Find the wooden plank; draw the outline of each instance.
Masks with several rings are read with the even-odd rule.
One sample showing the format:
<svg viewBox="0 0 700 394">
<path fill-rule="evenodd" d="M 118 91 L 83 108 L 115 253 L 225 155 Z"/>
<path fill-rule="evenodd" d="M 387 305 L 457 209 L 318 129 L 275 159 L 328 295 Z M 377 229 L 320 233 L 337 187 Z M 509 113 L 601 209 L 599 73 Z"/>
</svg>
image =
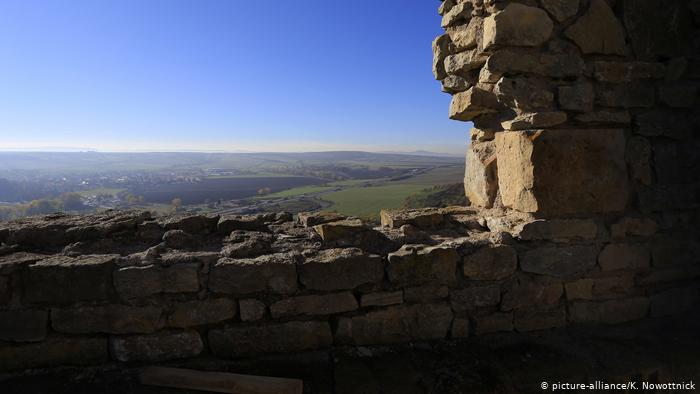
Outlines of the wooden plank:
<svg viewBox="0 0 700 394">
<path fill-rule="evenodd" d="M 240 394 L 301 394 L 303 389 L 303 380 L 280 378 L 217 372 L 208 372 L 177 368 L 161 367 L 147 367 L 142 370 L 140 376 L 141 383 L 147 385 L 225 393 Z"/>
</svg>

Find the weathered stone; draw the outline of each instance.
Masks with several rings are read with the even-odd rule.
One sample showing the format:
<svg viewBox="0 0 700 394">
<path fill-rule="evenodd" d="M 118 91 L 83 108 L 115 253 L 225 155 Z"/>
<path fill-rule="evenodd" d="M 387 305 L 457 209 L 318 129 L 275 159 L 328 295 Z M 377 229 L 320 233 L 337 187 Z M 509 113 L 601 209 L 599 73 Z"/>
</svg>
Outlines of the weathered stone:
<svg viewBox="0 0 700 394">
<path fill-rule="evenodd" d="M 612 224 L 610 227 L 611 231 L 611 236 L 615 239 L 622 239 L 631 236 L 652 236 L 657 232 L 658 228 L 657 222 L 649 218 L 643 218 L 625 217 Z"/>
<path fill-rule="evenodd" d="M 163 326 L 162 309 L 154 306 L 146 306 L 142 307 L 119 305 L 107 305 L 105 306 L 83 306 L 66 309 L 56 308 L 51 308 L 51 316 L 52 328 L 57 332 L 73 334 L 107 333 L 112 334 L 147 333 L 152 333 Z"/>
<path fill-rule="evenodd" d="M 213 299 L 191 301 L 175 304 L 172 311 L 168 316 L 168 326 L 180 328 L 184 328 L 216 323 L 232 319 L 236 316 L 236 305 L 235 301 L 224 298 L 211 298 Z"/>
<path fill-rule="evenodd" d="M 239 301 L 240 315 L 242 321 L 255 321 L 260 320 L 264 317 L 266 310 L 266 305 L 262 302 L 258 300 L 254 299 L 242 299 Z"/>
<path fill-rule="evenodd" d="M 45 340 L 46 336 L 48 323 L 48 311 L 44 310 L 35 310 L 23 309 L 21 310 L 0 310 L 0 340 L 18 342 L 33 342 Z"/>
<path fill-rule="evenodd" d="M 565 284 L 567 299 L 571 301 L 579 299 L 586 300 L 598 299 L 619 298 L 622 296 L 628 295 L 635 284 L 633 273 L 623 273 L 622 275 L 616 276 L 611 276 L 591 279 L 587 278 Z"/>
<path fill-rule="evenodd" d="M 513 313 L 495 313 L 487 316 L 479 316 L 474 318 L 475 322 L 475 331 L 476 335 L 481 335 L 489 333 L 511 331 L 513 330 Z"/>
<path fill-rule="evenodd" d="M 10 283 L 9 277 L 4 276 L 0 276 L 0 306 L 9 302 L 11 298 Z"/>
<path fill-rule="evenodd" d="M 452 309 L 457 312 L 472 310 L 482 307 L 494 306 L 499 304 L 501 297 L 501 291 L 499 285 L 490 285 L 488 286 L 477 286 L 461 289 L 455 289 L 451 291 L 450 298 Z"/>
<path fill-rule="evenodd" d="M 483 23 L 483 34 L 484 48 L 491 48 L 497 46 L 537 46 L 544 43 L 550 38 L 553 28 L 553 24 L 546 12 L 538 8 L 526 6 L 518 3 L 509 3 L 504 10 L 486 18 Z"/>
<path fill-rule="evenodd" d="M 631 172 L 632 179 L 640 182 L 645 185 L 651 185 L 653 178 L 651 164 L 651 146 L 648 139 L 637 136 L 633 136 L 628 139 L 625 155 Z"/>
<path fill-rule="evenodd" d="M 602 82 L 617 83 L 648 79 L 659 79 L 663 77 L 665 70 L 662 63 L 640 62 L 622 62 L 600 61 L 596 61 L 592 63 L 593 71 L 593 75 L 595 79 Z"/>
<path fill-rule="evenodd" d="M 494 90 L 499 102 L 511 108 L 515 108 L 528 111 L 551 108 L 554 98 L 554 94 L 549 90 L 549 86 L 544 82 L 538 79 L 503 77 L 498 80 L 495 86 Z"/>
<path fill-rule="evenodd" d="M 640 285 L 649 285 L 672 282 L 691 279 L 695 279 L 700 277 L 700 267 L 692 265 L 690 266 L 681 266 L 659 269 L 655 269 L 647 274 L 645 275 L 640 275 L 637 279 L 637 283 Z"/>
<path fill-rule="evenodd" d="M 242 230 L 235 230 L 228 238 L 229 242 L 221 249 L 221 257 L 240 258 L 250 258 L 257 257 L 264 254 L 272 253 L 272 247 L 273 237 L 266 233 L 254 232 L 246 231 L 241 234 L 237 233 Z"/>
<path fill-rule="evenodd" d="M 698 102 L 698 89 L 694 86 L 684 86 L 672 85 L 670 86 L 663 86 L 659 88 L 659 97 L 662 103 L 675 108 L 694 108 Z"/>
<path fill-rule="evenodd" d="M 444 0 L 446 1 L 442 1 L 438 9 L 438 11 L 439 15 L 443 16 L 448 12 L 456 5 L 456 1 L 454 0 Z"/>
<path fill-rule="evenodd" d="M 381 256 L 366 253 L 356 248 L 347 248 L 343 249 L 329 249 L 320 251 L 316 256 L 307 259 L 299 267 L 299 280 L 307 289 L 324 291 L 335 290 L 352 289 L 364 284 L 381 282 L 384 276 L 384 263 Z"/>
<path fill-rule="evenodd" d="M 653 267 L 665 267 L 677 265 L 688 265 L 697 264 L 698 260 L 697 256 L 700 256 L 700 242 L 695 238 L 689 237 L 685 234 L 681 235 L 668 235 L 656 237 L 653 241 L 651 247 Z"/>
<path fill-rule="evenodd" d="M 363 223 L 360 219 L 347 219 L 314 226 L 314 229 L 322 239 L 324 244 L 329 247 L 358 247 L 363 250 L 373 253 L 385 253 L 396 248 L 393 244 L 385 235 Z"/>
<path fill-rule="evenodd" d="M 454 45 L 456 51 L 462 51 L 476 48 L 481 41 L 481 39 L 483 28 L 483 18 L 471 18 L 468 24 L 452 27 L 447 29 L 447 33 Z"/>
<path fill-rule="evenodd" d="M 634 0 L 623 0 L 623 7 L 624 23 L 636 57 L 642 59 L 655 60 L 660 57 L 671 57 L 684 55 L 690 46 L 691 41 L 694 36 L 693 31 L 691 14 L 687 8 L 687 1 L 677 0 L 649 0 L 642 2 Z"/>
<path fill-rule="evenodd" d="M 266 255 L 251 259 L 236 259 L 222 258 L 210 269 L 209 278 L 209 288 L 212 292 L 227 294 L 243 294 L 268 291 L 279 294 L 291 294 L 297 290 L 297 280 L 296 261 L 293 255 L 282 253 Z"/>
<path fill-rule="evenodd" d="M 321 224 L 346 219 L 346 216 L 341 215 L 333 212 L 305 212 L 303 213 L 299 213 L 297 217 L 297 222 L 305 227 L 312 227 Z"/>
<path fill-rule="evenodd" d="M 512 275 L 515 271 L 517 267 L 517 254 L 514 248 L 506 245 L 496 245 L 498 246 L 482 248 L 464 258 L 463 269 L 464 276 L 473 280 L 499 280 L 504 279 Z"/>
<path fill-rule="evenodd" d="M 549 310 L 523 310 L 517 311 L 514 315 L 514 322 L 515 330 L 522 332 L 541 330 L 544 330 L 566 326 L 566 309 L 562 306 Z"/>
<path fill-rule="evenodd" d="M 182 250 L 193 249 L 199 246 L 199 242 L 193 235 L 182 230 L 170 230 L 165 232 L 162 239 L 163 242 L 167 248 Z"/>
<path fill-rule="evenodd" d="M 596 261 L 596 249 L 592 246 L 560 246 L 558 247 L 541 247 L 525 252 L 521 260 L 521 269 L 526 272 L 557 277 L 567 277 L 582 274 L 595 267 Z"/>
<path fill-rule="evenodd" d="M 463 75 L 468 72 L 479 68 L 486 62 L 487 56 L 483 53 L 476 49 L 473 49 L 447 56 L 444 61 L 444 66 L 445 70 L 448 75 Z"/>
<path fill-rule="evenodd" d="M 175 216 L 167 218 L 163 223 L 164 228 L 167 230 L 181 230 L 189 234 L 202 234 L 212 232 L 216 229 L 217 222 L 219 221 L 219 216 L 214 216 L 192 215 L 190 216 Z"/>
<path fill-rule="evenodd" d="M 619 244 L 608 244 L 603 249 L 598 258 L 599 265 L 603 271 L 609 271 L 621 269 L 636 269 L 649 267 L 650 263 L 650 257 L 649 248 L 645 245 Z"/>
<path fill-rule="evenodd" d="M 473 85 L 465 79 L 456 75 L 448 75 L 441 81 L 442 85 L 442 90 L 445 92 L 454 94 L 455 93 L 463 92 L 469 89 Z"/>
<path fill-rule="evenodd" d="M 385 306 L 399 304 L 403 303 L 403 291 L 394 291 L 392 292 L 380 292 L 365 294 L 362 295 L 360 303 L 362 307 L 379 306 Z"/>
<path fill-rule="evenodd" d="M 661 136 L 681 140 L 686 140 L 689 136 L 693 135 L 694 127 L 688 117 L 682 113 L 659 110 L 654 110 L 648 112 L 642 113 L 635 116 L 634 121 L 636 133 L 647 137 Z"/>
<path fill-rule="evenodd" d="M 496 135 L 496 151 L 499 170 L 499 188 L 503 204 L 519 211 L 540 213 L 553 216 L 563 214 L 620 211 L 627 205 L 627 173 L 624 158 L 625 140 L 623 130 L 607 129 L 591 130 L 546 130 L 523 132 L 503 132 Z"/>
<path fill-rule="evenodd" d="M 444 220 L 444 216 L 439 210 L 432 208 L 426 209 L 400 210 L 381 210 L 380 212 L 381 224 L 382 226 L 394 229 L 402 227 L 404 225 L 409 224 L 421 229 L 432 229 L 443 224 Z"/>
<path fill-rule="evenodd" d="M 679 315 L 697 309 L 700 302 L 700 287 L 696 286 L 672 289 L 656 294 L 651 297 L 651 317 L 661 317 L 675 315 Z"/>
<path fill-rule="evenodd" d="M 46 255 L 33 253 L 21 252 L 13 253 L 4 256 L 0 256 L 0 275 L 8 275 L 12 274 L 18 270 L 28 266 L 36 262 L 51 257 Z"/>
<path fill-rule="evenodd" d="M 114 272 L 114 283 L 117 291 L 123 299 L 141 298 L 160 293 L 174 293 L 195 292 L 199 290 L 198 268 L 198 264 L 182 264 L 164 267 L 154 265 L 123 267 Z"/>
<path fill-rule="evenodd" d="M 596 86 L 596 97 L 595 101 L 597 105 L 608 107 L 639 108 L 648 108 L 654 106 L 655 94 L 653 85 L 645 82 L 626 82 L 619 84 L 600 84 Z"/>
<path fill-rule="evenodd" d="M 502 49 L 493 53 L 486 62 L 484 68 L 490 76 L 487 79 L 491 82 L 496 82 L 504 74 L 530 73 L 553 78 L 561 78 L 578 76 L 584 73 L 584 64 L 583 59 L 579 56 L 568 54 L 552 54 L 510 49 Z M 482 74 L 479 79 L 482 80 Z"/>
<path fill-rule="evenodd" d="M 560 280 L 538 276 L 532 277 L 522 274 L 517 276 L 515 281 L 502 297 L 501 309 L 505 311 L 524 308 L 539 307 L 543 305 L 553 305 L 558 303 L 563 293 L 563 287 Z"/>
<path fill-rule="evenodd" d="M 491 113 L 495 113 L 499 107 L 496 97 L 493 93 L 472 86 L 468 91 L 458 93 L 453 96 L 450 107 L 450 118 L 456 120 L 465 121 L 469 121 L 480 115 Z"/>
<path fill-rule="evenodd" d="M 554 112 L 545 112 L 527 113 L 516 116 L 514 119 L 501 122 L 501 126 L 506 130 L 524 130 L 540 128 L 546 128 L 558 125 L 566 122 L 567 116 L 565 112 L 559 111 Z"/>
<path fill-rule="evenodd" d="M 470 329 L 470 321 L 466 318 L 462 318 L 456 317 L 452 323 L 451 334 L 451 338 L 465 338 L 469 337 Z"/>
<path fill-rule="evenodd" d="M 142 223 L 137 226 L 137 231 L 136 236 L 140 239 L 144 239 L 152 242 L 154 241 L 161 240 L 165 232 L 165 230 L 162 225 L 157 222 L 152 221 L 148 222 Z"/>
<path fill-rule="evenodd" d="M 283 299 L 270 306 L 271 317 L 276 318 L 289 316 L 304 315 L 310 316 L 317 315 L 327 315 L 352 311 L 358 309 L 358 304 L 356 299 L 352 293 L 348 292 L 320 295 L 307 295 L 294 297 Z"/>
<path fill-rule="evenodd" d="M 112 273 L 117 255 L 87 255 L 74 258 L 65 256 L 55 256 L 40 261 L 28 267 L 22 278 L 24 293 L 24 301 L 28 303 L 48 303 L 57 304 L 91 300 L 95 301 L 107 299 L 113 292 L 112 285 Z"/>
<path fill-rule="evenodd" d="M 603 301 L 605 302 L 575 302 L 569 307 L 570 320 L 575 323 L 585 323 L 583 322 L 596 323 L 615 324 L 633 320 L 637 320 L 646 317 L 649 307 L 649 299 L 644 297 L 635 297 L 626 299 Z"/>
<path fill-rule="evenodd" d="M 542 0 L 541 2 L 543 7 L 558 21 L 561 22 L 574 16 L 577 14 L 579 7 L 579 0 Z"/>
<path fill-rule="evenodd" d="M 582 279 L 567 283 L 565 285 L 566 298 L 570 301 L 577 300 L 589 300 L 593 299 L 593 292 L 594 280 L 589 278 Z"/>
<path fill-rule="evenodd" d="M 228 234 L 236 230 L 258 231 L 267 229 L 262 215 L 244 215 L 242 216 L 222 216 L 217 223 L 217 231 L 222 234 Z"/>
<path fill-rule="evenodd" d="M 34 368 L 60 366 L 76 366 L 99 365 L 105 363 L 109 360 L 107 338 L 78 338 L 50 337 L 39 343 L 24 344 L 19 346 L 0 346 L 0 361 L 3 371 L 16 371 Z"/>
<path fill-rule="evenodd" d="M 459 259 L 459 255 L 455 249 L 449 247 L 437 246 L 432 247 L 421 245 L 404 245 L 401 249 L 393 253 L 389 254 L 388 274 L 389 280 L 393 283 L 404 285 L 415 285 L 429 282 L 433 284 L 450 284 L 455 282 L 456 278 L 456 265 Z"/>
<path fill-rule="evenodd" d="M 626 51 L 625 40 L 625 33 L 620 22 L 616 17 L 605 0 L 591 0 L 589 8 L 584 15 L 579 18 L 576 23 L 566 29 L 565 35 L 576 43 L 584 54 L 600 54 L 625 55 Z"/>
<path fill-rule="evenodd" d="M 536 240 L 565 241 L 580 239 L 583 240 L 592 240 L 596 238 L 597 232 L 597 225 L 592 219 L 554 219 L 552 220 L 536 220 L 524 223 L 519 225 L 514 229 L 519 239 L 526 241 Z"/>
<path fill-rule="evenodd" d="M 484 130 L 476 128 L 472 128 L 470 131 L 470 135 L 471 141 L 482 142 L 491 141 L 495 139 L 495 130 Z"/>
<path fill-rule="evenodd" d="M 441 23 L 441 27 L 446 28 L 467 21 L 471 17 L 471 13 L 473 8 L 471 2 L 463 2 L 458 4 L 457 4 L 444 14 Z"/>
<path fill-rule="evenodd" d="M 310 321 L 303 322 L 292 322 L 253 326 L 235 326 L 228 328 L 210 330 L 208 335 L 209 345 L 214 355 L 221 357 L 231 357 L 250 356 L 274 353 L 285 353 L 328 347 L 334 342 L 328 322 Z"/>
<path fill-rule="evenodd" d="M 492 141 L 477 143 L 471 143 L 467 150 L 466 161 L 466 167 L 464 181 L 465 196 L 469 199 L 470 205 L 486 208 L 491 208 L 496 197 L 498 187 L 497 168 L 495 149 L 495 143 Z"/>
<path fill-rule="evenodd" d="M 560 86 L 558 90 L 559 92 L 558 99 L 562 109 L 583 112 L 592 112 L 595 94 L 592 83 L 580 83 L 575 85 L 565 86 Z"/>
<path fill-rule="evenodd" d="M 433 286 L 427 285 L 425 286 L 406 287 L 404 290 L 404 301 L 411 303 L 425 303 L 447 298 L 449 294 L 449 289 L 445 286 Z"/>
<path fill-rule="evenodd" d="M 580 122 L 584 123 L 593 124 L 628 125 L 631 123 L 631 118 L 628 111 L 618 111 L 614 112 L 608 111 L 596 111 L 582 114 L 576 115 L 575 119 Z"/>
<path fill-rule="evenodd" d="M 165 332 L 149 335 L 142 335 L 118 337 L 111 337 L 110 342 L 112 355 L 119 361 L 125 362 L 142 361 L 159 361 L 179 359 L 194 357 L 200 354 L 203 350 L 203 344 L 200 335 L 194 330 L 179 332 Z"/>
<path fill-rule="evenodd" d="M 446 57 L 450 54 L 450 45 L 451 47 L 450 35 L 444 34 L 435 39 L 432 44 L 433 56 L 433 72 L 435 79 L 440 80 L 444 79 L 447 75 L 445 69 L 444 61 Z"/>
<path fill-rule="evenodd" d="M 452 323 L 452 312 L 448 306 L 443 304 L 419 304 L 410 306 L 406 305 L 368 312 L 367 314 L 343 319 L 347 333 L 345 335 L 349 337 L 352 344 L 358 345 L 387 344 L 414 341 L 442 339 L 446 337 Z"/>
</svg>

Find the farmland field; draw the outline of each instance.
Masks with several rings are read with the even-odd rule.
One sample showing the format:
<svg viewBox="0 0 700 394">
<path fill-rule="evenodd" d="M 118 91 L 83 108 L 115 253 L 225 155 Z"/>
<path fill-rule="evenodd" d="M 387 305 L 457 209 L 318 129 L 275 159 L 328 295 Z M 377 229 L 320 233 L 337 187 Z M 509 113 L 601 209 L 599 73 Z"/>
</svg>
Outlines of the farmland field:
<svg viewBox="0 0 700 394">
<path fill-rule="evenodd" d="M 384 186 L 349 188 L 341 191 L 329 193 L 322 196 L 323 199 L 333 204 L 328 210 L 348 215 L 356 216 L 375 219 L 379 217 L 379 211 L 382 209 L 400 208 L 407 197 L 426 188 L 426 185 L 396 184 L 389 184 Z"/>
</svg>

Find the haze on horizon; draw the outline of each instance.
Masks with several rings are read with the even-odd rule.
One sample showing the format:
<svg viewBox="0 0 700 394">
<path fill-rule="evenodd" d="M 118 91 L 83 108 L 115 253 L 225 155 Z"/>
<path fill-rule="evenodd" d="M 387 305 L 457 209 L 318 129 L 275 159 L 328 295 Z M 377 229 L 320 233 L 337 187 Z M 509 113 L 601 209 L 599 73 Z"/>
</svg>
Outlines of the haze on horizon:
<svg viewBox="0 0 700 394">
<path fill-rule="evenodd" d="M 199 2 L 180 0 L 143 2 L 134 0 L 93 2 L 85 0 L 69 2 L 29 0 L 0 3 L 0 86 L 0 150 L 195 151 L 320 151 L 329 150 L 410 151 L 421 150 L 463 154 L 469 125 L 448 120 L 445 108 L 450 97 L 442 93 L 431 72 L 431 39 L 441 33 L 436 1 L 415 0 L 357 1 L 340 4 L 317 0 L 269 3 L 215 0 Z"/>
</svg>

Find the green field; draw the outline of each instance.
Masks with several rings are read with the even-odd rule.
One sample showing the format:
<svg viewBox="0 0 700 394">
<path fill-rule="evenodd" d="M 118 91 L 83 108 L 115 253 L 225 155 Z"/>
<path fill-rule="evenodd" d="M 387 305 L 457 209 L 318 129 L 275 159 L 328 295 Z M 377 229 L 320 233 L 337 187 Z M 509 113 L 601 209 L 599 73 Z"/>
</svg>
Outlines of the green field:
<svg viewBox="0 0 700 394">
<path fill-rule="evenodd" d="M 332 190 L 335 188 L 328 186 L 303 186 L 282 191 L 261 196 L 254 197 L 257 199 L 268 199 L 277 198 L 292 197 L 299 196 L 305 194 L 323 192 Z"/>
<path fill-rule="evenodd" d="M 381 209 L 388 209 L 401 207 L 407 197 L 415 193 L 421 192 L 426 186 L 422 185 L 396 184 L 392 184 L 384 186 L 351 188 L 337 192 L 325 194 L 321 197 L 325 200 L 333 203 L 329 210 L 348 215 L 374 219 L 378 218 Z"/>
</svg>

